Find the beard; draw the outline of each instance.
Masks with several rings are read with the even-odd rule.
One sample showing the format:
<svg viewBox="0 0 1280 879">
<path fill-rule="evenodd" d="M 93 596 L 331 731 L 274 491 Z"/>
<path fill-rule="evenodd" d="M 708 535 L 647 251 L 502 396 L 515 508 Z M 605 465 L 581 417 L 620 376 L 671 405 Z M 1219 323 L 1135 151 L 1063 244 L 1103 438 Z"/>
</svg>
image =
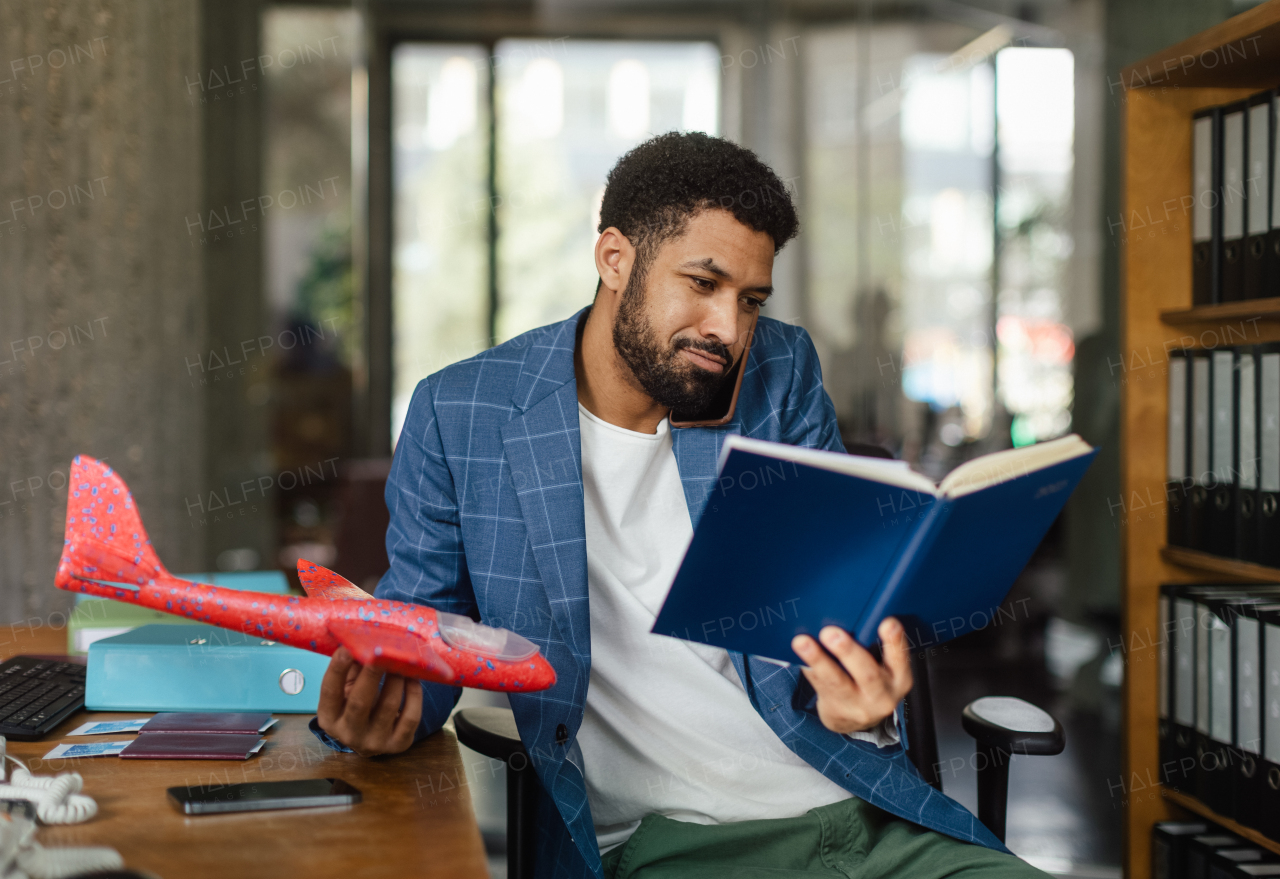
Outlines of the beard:
<svg viewBox="0 0 1280 879">
<path fill-rule="evenodd" d="M 727 380 L 732 362 L 731 351 L 720 342 L 677 337 L 669 346 L 660 341 L 645 310 L 645 272 L 633 272 L 623 293 L 613 328 L 613 340 L 615 348 L 645 393 L 656 402 L 667 408 L 684 413 L 698 413 L 710 404 Z M 678 354 L 685 348 L 692 348 L 720 357 L 725 365 L 721 372 L 715 373 L 695 365 Z"/>
</svg>

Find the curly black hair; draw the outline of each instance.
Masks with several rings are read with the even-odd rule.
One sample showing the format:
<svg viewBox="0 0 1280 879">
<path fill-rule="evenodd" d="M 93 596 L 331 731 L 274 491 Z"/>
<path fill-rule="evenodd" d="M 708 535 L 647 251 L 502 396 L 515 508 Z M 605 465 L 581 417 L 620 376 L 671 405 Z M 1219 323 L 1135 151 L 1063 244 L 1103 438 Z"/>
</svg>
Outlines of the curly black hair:
<svg viewBox="0 0 1280 879">
<path fill-rule="evenodd" d="M 799 221 L 792 198 L 784 182 L 751 151 L 727 140 L 702 133 L 673 131 L 650 138 L 623 155 L 608 174 L 600 212 L 599 233 L 612 226 L 620 230 L 637 250 L 637 264 L 642 273 L 659 244 L 682 233 L 689 218 L 703 210 L 717 208 L 729 211 L 739 222 L 772 238 L 776 254 L 798 232 Z"/>
</svg>

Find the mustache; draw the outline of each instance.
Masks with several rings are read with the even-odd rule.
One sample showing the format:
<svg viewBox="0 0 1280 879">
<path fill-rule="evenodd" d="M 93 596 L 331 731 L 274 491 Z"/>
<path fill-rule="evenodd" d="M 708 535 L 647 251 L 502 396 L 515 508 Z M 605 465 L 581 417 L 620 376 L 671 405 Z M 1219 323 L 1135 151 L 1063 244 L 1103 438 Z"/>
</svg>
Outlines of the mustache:
<svg viewBox="0 0 1280 879">
<path fill-rule="evenodd" d="M 730 349 L 722 343 L 709 340 L 697 340 L 684 337 L 678 337 L 673 344 L 673 354 L 677 354 L 681 350 L 685 348 L 693 348 L 719 357 L 723 362 L 726 369 L 732 365 L 733 361 Z"/>
</svg>

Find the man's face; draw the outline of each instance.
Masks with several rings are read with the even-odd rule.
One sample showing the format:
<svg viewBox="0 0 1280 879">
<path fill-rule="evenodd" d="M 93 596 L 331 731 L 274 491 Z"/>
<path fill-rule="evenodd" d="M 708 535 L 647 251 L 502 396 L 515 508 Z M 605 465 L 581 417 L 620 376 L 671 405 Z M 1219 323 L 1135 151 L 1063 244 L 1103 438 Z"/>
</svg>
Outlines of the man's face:
<svg viewBox="0 0 1280 879">
<path fill-rule="evenodd" d="M 709 208 L 690 218 L 682 235 L 661 243 L 646 268 L 633 269 L 621 299 L 613 328 L 614 346 L 647 395 L 663 406 L 683 412 L 696 412 L 706 407 L 726 380 L 730 369 L 745 348 L 748 332 L 770 292 L 774 247 L 770 235 L 750 229 L 724 210 Z"/>
</svg>

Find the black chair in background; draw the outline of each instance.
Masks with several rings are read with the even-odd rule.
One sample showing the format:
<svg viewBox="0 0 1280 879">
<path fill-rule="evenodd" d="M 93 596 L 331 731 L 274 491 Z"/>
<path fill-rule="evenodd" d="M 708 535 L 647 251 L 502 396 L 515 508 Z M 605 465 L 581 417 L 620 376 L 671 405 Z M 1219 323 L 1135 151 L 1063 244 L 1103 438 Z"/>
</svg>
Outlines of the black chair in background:
<svg viewBox="0 0 1280 879">
<path fill-rule="evenodd" d="M 991 696 L 973 700 L 962 710 L 962 728 L 975 739 L 974 767 L 977 775 L 979 820 L 1001 840 L 1005 839 L 1009 761 L 1012 755 L 1057 755 L 1065 748 L 1065 735 L 1061 724 L 1045 711 L 1019 698 Z M 507 763 L 507 845 L 508 879 L 534 879 L 534 849 L 539 781 L 519 736 L 512 712 L 507 708 L 477 707 L 460 710 L 453 717 L 459 743 L 483 755 Z M 927 654 L 915 651 L 911 655 L 914 687 L 904 700 L 904 718 L 909 758 L 926 782 L 942 792 Z M 891 458 L 891 454 L 877 445 L 850 444 L 845 447 L 850 454 Z"/>
</svg>

